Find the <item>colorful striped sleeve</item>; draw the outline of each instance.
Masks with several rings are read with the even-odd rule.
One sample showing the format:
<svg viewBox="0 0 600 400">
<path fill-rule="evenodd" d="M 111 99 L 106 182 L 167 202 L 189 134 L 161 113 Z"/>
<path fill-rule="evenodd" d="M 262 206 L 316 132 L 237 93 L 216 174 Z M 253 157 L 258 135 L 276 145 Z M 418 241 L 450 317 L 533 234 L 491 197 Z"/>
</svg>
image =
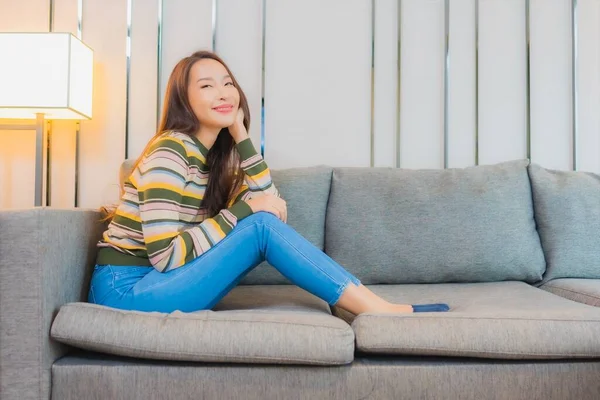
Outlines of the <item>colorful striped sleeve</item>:
<svg viewBox="0 0 600 400">
<path fill-rule="evenodd" d="M 255 149 L 253 144 L 250 138 L 248 138 L 236 144 L 237 149 L 240 155 L 242 169 L 245 173 L 245 181 L 250 194 L 247 196 L 251 198 L 252 193 L 260 192 L 272 194 L 281 197 L 279 192 L 272 180 L 270 170 L 263 158 Z"/>
<path fill-rule="evenodd" d="M 245 182 L 244 184 L 242 184 L 240 188 L 230 201 L 228 206 L 230 206 L 237 202 L 241 200 L 247 200 L 252 198 L 252 191 L 251 193 L 248 186 Z"/>
<path fill-rule="evenodd" d="M 185 145 L 179 138 L 163 137 L 152 146 L 130 179 L 138 191 L 141 225 L 150 263 L 161 273 L 180 267 L 198 257 L 222 240 L 236 225 L 238 221 L 253 213 L 249 205 L 244 201 L 239 201 L 227 208 L 222 210 L 212 218 L 208 218 L 192 227 L 180 220 L 180 213 L 202 200 L 185 191 L 188 178 L 189 161 Z"/>
</svg>

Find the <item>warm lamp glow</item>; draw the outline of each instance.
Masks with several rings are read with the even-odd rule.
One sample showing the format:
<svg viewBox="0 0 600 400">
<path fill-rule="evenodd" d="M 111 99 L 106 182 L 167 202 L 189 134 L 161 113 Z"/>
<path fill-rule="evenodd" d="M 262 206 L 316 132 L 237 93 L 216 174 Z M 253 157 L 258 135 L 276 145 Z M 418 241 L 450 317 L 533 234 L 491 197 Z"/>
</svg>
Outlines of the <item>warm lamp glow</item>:
<svg viewBox="0 0 600 400">
<path fill-rule="evenodd" d="M 69 33 L 0 33 L 0 106 L 0 118 L 35 119 L 37 113 L 43 113 L 45 119 L 90 119 L 92 114 L 93 51 L 76 37 Z"/>
</svg>

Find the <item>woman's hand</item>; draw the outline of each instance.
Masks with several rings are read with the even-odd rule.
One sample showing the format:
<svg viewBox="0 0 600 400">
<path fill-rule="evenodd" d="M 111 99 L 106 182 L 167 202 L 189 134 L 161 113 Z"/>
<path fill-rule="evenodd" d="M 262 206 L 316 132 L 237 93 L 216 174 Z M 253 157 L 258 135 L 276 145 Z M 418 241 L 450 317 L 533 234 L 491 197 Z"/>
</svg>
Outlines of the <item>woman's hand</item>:
<svg viewBox="0 0 600 400">
<path fill-rule="evenodd" d="M 245 201 L 251 208 L 253 212 L 264 211 L 274 214 L 276 216 L 285 223 L 287 223 L 287 205 L 285 200 L 272 194 L 262 194 Z"/>
<path fill-rule="evenodd" d="M 228 127 L 230 133 L 236 143 L 238 143 L 244 140 L 249 137 L 246 129 L 243 123 L 244 119 L 244 113 L 242 108 L 238 108 L 237 114 L 234 123 Z"/>
</svg>

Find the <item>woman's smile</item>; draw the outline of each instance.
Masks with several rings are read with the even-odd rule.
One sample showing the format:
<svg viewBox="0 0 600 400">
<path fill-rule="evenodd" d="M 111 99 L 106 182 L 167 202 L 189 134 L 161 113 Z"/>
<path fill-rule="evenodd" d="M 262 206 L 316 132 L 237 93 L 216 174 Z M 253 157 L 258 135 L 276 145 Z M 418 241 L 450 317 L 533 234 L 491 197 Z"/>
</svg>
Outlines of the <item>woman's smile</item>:
<svg viewBox="0 0 600 400">
<path fill-rule="evenodd" d="M 224 104 L 213 108 L 213 110 L 214 110 L 220 113 L 225 114 L 229 113 L 233 111 L 233 105 L 229 104 Z"/>
</svg>

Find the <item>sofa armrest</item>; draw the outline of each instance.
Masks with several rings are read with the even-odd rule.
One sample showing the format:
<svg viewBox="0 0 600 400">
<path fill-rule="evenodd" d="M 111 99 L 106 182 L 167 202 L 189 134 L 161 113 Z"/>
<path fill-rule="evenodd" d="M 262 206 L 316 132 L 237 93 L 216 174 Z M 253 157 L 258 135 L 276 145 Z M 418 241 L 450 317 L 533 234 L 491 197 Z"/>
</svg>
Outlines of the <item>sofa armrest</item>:
<svg viewBox="0 0 600 400">
<path fill-rule="evenodd" d="M 101 215 L 97 210 L 74 209 L 66 210 L 36 207 L 24 210 L 0 210 L 0 399 L 50 399 L 50 373 L 53 362 L 68 352 L 69 347 L 51 340 L 49 332 L 53 319 L 62 305 L 70 302 L 87 301 L 87 293 L 96 253 L 96 245 L 106 225 L 100 222 Z"/>
</svg>

